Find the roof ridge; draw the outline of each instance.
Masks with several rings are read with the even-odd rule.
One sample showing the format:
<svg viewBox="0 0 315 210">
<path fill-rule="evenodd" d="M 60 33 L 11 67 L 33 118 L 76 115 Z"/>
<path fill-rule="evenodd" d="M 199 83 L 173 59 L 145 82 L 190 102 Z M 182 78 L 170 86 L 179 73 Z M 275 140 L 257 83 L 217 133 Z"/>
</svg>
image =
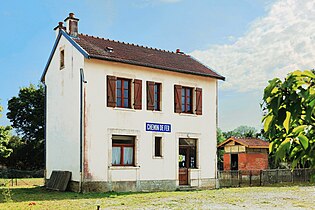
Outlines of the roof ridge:
<svg viewBox="0 0 315 210">
<path fill-rule="evenodd" d="M 165 52 L 173 54 L 191 57 L 187 54 L 183 53 L 177 53 L 174 51 L 165 50 L 160 48 L 156 48 L 148 46 L 141 45 L 133 43 L 126 42 L 122 41 L 115 40 L 107 38 L 100 37 L 86 34 L 81 33 L 78 35 L 81 35 L 94 38 L 98 39 L 105 40 L 109 41 L 123 44 L 137 47 L 148 49 L 154 50 L 156 51 Z"/>
</svg>

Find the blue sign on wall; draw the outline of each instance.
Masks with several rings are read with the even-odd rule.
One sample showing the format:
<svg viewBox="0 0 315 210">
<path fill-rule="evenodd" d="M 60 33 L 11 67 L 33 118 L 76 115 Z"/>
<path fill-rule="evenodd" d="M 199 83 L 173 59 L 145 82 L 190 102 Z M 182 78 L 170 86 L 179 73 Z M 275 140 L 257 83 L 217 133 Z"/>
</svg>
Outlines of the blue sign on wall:
<svg viewBox="0 0 315 210">
<path fill-rule="evenodd" d="M 157 132 L 171 132 L 171 124 L 165 124 L 157 123 L 153 123 L 147 122 L 146 125 L 146 131 Z"/>
</svg>

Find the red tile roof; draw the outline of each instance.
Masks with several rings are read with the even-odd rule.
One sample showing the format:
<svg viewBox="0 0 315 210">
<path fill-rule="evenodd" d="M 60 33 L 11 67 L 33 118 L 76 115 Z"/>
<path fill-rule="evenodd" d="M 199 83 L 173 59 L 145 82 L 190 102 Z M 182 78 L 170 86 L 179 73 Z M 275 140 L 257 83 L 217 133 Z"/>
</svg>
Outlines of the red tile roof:
<svg viewBox="0 0 315 210">
<path fill-rule="evenodd" d="M 234 141 L 246 147 L 251 148 L 269 148 L 269 142 L 267 142 L 263 140 L 256 138 L 243 138 L 231 137 L 221 143 L 217 146 L 218 148 L 223 146 L 231 141 Z"/>
<path fill-rule="evenodd" d="M 79 34 L 77 38 L 71 38 L 79 45 L 89 54 L 90 58 L 100 59 L 113 61 L 154 68 L 165 70 L 211 77 L 224 80 L 225 78 L 199 62 L 195 59 L 189 55 L 171 52 L 154 48 L 145 47 L 133 44 L 125 43 L 97 37 L 87 35 Z"/>
</svg>

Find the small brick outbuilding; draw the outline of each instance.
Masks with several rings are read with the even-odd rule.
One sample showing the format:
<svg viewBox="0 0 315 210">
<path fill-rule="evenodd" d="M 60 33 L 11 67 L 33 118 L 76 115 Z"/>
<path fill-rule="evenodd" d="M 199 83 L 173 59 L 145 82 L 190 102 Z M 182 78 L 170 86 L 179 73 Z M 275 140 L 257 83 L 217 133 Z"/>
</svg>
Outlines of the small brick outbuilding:
<svg viewBox="0 0 315 210">
<path fill-rule="evenodd" d="M 268 153 L 269 143 L 260 139 L 256 138 L 243 138 L 231 137 L 221 143 L 216 147 L 219 149 L 224 149 L 223 166 L 224 170 L 261 170 L 268 169 Z"/>
</svg>

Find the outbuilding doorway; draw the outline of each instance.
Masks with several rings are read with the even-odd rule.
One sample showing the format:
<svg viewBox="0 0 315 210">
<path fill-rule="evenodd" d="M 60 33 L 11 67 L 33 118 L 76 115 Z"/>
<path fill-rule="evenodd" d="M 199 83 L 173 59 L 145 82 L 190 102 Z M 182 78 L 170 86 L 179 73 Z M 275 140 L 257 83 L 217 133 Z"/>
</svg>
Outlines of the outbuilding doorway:
<svg viewBox="0 0 315 210">
<path fill-rule="evenodd" d="M 196 139 L 190 139 L 183 138 L 179 139 L 179 160 L 178 158 L 179 166 L 179 185 L 188 185 L 189 183 L 188 179 L 189 177 L 189 168 L 196 168 Z"/>
<path fill-rule="evenodd" d="M 231 170 L 238 170 L 238 154 L 231 154 Z"/>
</svg>

